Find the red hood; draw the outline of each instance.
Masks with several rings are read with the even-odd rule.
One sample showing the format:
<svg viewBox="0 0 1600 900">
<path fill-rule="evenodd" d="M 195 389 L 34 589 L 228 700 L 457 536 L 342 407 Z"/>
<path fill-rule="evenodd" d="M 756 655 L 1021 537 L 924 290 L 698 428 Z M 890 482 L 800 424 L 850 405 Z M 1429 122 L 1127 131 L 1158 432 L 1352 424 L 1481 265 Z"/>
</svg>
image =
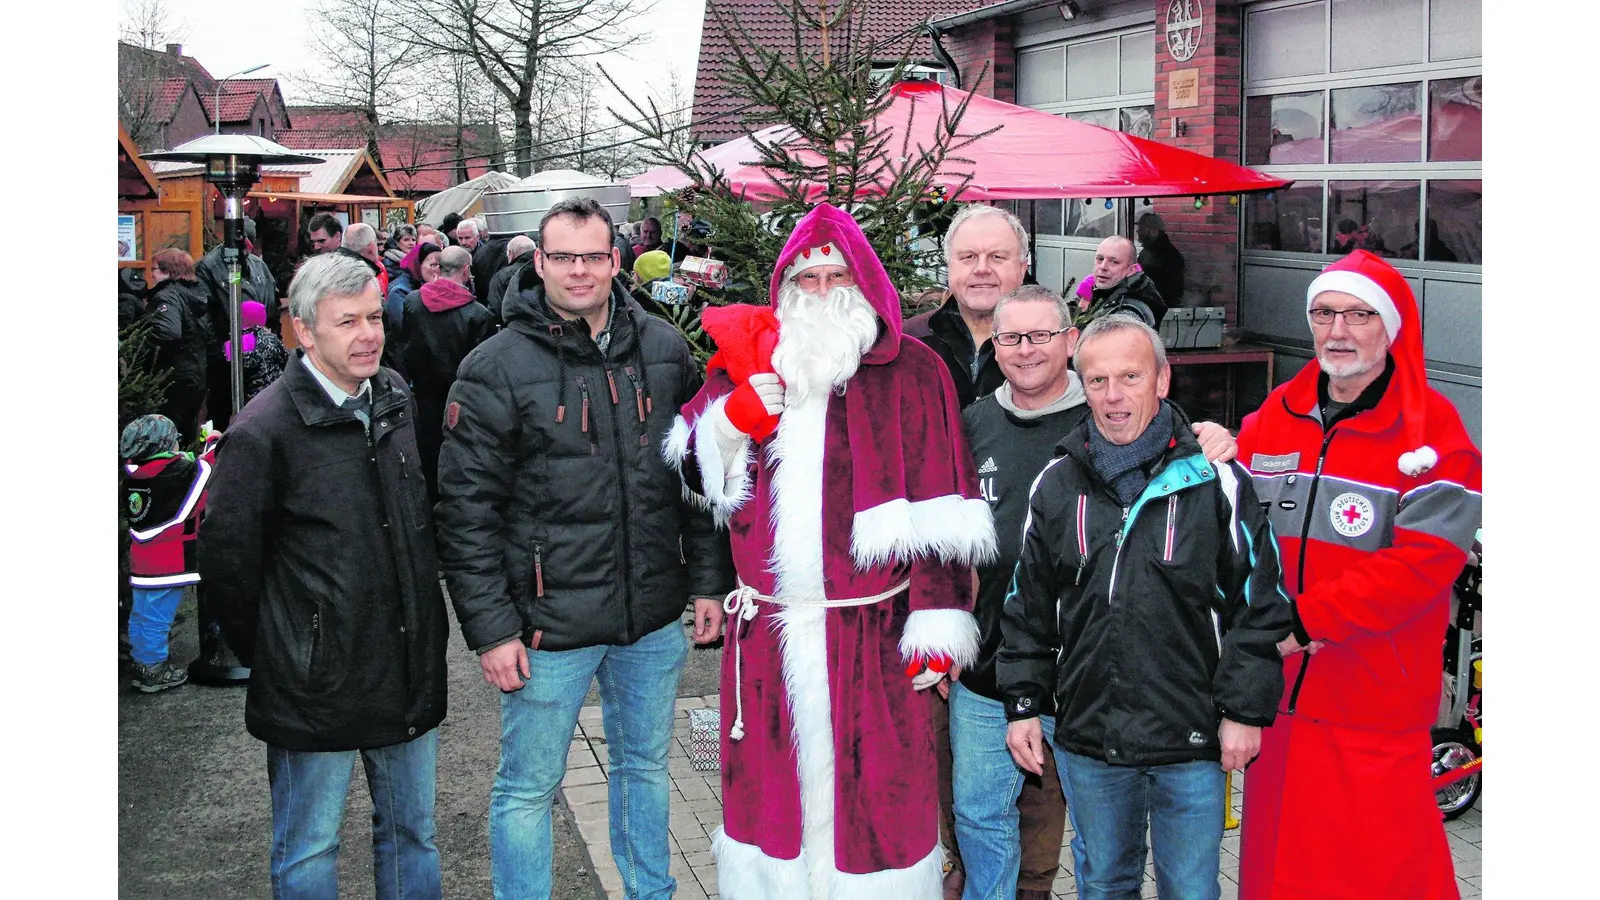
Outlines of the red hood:
<svg viewBox="0 0 1600 900">
<path fill-rule="evenodd" d="M 831 242 L 840 252 L 856 283 L 885 328 L 879 339 L 863 358 L 865 364 L 885 364 L 897 356 L 902 333 L 900 296 L 860 227 L 848 213 L 827 203 L 821 203 L 805 215 L 797 224 L 779 256 L 773 271 L 769 296 L 774 304 L 779 295 L 785 271 L 802 251 Z"/>
<path fill-rule="evenodd" d="M 473 292 L 463 285 L 442 277 L 422 286 L 421 291 L 421 299 L 425 307 L 432 312 L 442 312 L 460 307 L 475 299 Z"/>
</svg>

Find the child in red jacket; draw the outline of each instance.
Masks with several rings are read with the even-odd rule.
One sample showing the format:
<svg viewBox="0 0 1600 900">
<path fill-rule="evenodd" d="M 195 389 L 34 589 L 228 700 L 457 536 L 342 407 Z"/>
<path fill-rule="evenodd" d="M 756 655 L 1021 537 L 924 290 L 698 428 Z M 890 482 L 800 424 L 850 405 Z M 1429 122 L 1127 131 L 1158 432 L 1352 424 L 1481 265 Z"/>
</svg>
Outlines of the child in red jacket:
<svg viewBox="0 0 1600 900">
<path fill-rule="evenodd" d="M 125 466 L 125 512 L 131 528 L 130 566 L 133 603 L 127 627 L 135 677 L 131 686 L 150 694 L 182 685 L 187 679 L 186 670 L 170 665 L 168 639 L 185 586 L 199 581 L 194 554 L 196 529 L 204 508 L 216 436 L 209 437 L 202 456 L 178 451 L 180 434 L 174 423 L 162 415 L 145 415 L 126 426 L 121 436 L 119 451 Z"/>
</svg>

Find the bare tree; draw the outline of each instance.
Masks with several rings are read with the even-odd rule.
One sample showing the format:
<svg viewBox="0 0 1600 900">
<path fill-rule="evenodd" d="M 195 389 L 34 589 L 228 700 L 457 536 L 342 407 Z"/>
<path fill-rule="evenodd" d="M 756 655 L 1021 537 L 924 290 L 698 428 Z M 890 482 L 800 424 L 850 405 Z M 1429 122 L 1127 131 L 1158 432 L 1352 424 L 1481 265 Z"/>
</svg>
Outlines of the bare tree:
<svg viewBox="0 0 1600 900">
<path fill-rule="evenodd" d="M 318 60 L 314 66 L 296 73 L 292 78 L 316 104 L 358 110 L 366 122 L 362 137 L 372 158 L 383 166 L 379 142 L 382 121 L 397 111 L 397 104 L 421 83 L 415 74 L 417 55 L 403 37 L 394 33 L 393 0 L 321 0 L 306 13 L 310 31 L 309 42 Z"/>
<path fill-rule="evenodd" d="M 537 94 L 547 67 L 626 49 L 640 40 L 634 22 L 653 7 L 656 0 L 395 0 L 399 19 L 417 24 L 409 32 L 412 45 L 428 52 L 466 55 L 510 106 L 517 175 L 526 177 L 534 171 L 536 137 L 534 113 Z"/>
<path fill-rule="evenodd" d="M 162 52 L 167 43 L 180 43 L 190 25 L 174 15 L 164 0 L 127 0 L 122 4 L 119 28 L 121 42 L 118 49 L 118 116 L 134 144 L 143 152 L 160 146 L 168 103 L 162 100 L 162 84 L 169 78 L 183 77 L 182 64 Z"/>
</svg>

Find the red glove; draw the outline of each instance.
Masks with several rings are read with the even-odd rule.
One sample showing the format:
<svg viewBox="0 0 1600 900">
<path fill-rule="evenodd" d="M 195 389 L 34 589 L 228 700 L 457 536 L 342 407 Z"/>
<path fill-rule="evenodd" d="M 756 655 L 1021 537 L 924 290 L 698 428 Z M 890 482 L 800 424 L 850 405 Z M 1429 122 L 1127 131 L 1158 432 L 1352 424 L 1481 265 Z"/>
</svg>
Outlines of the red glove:
<svg viewBox="0 0 1600 900">
<path fill-rule="evenodd" d="M 768 438 L 775 432 L 779 421 L 778 417 L 768 413 L 766 406 L 755 389 L 749 382 L 745 381 L 737 386 L 730 395 L 724 409 L 730 423 L 741 432 L 758 441 Z"/>
</svg>

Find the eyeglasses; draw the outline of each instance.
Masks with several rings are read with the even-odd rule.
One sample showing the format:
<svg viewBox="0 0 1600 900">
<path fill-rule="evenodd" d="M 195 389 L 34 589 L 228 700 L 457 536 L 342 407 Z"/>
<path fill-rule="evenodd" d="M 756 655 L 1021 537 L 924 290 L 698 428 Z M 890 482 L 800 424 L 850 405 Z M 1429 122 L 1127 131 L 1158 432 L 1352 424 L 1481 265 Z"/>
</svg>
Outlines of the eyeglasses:
<svg viewBox="0 0 1600 900">
<path fill-rule="evenodd" d="M 1008 347 L 1020 345 L 1025 337 L 1030 344 L 1040 345 L 1049 343 L 1054 336 L 1064 333 L 1069 328 L 1064 328 L 1053 331 L 1047 330 L 1030 331 L 1026 333 L 1012 332 L 1002 332 L 993 334 L 993 340 L 995 344 Z"/>
<path fill-rule="evenodd" d="M 853 274 L 849 270 L 833 271 L 827 275 L 826 283 L 829 287 L 850 286 L 854 284 Z M 794 277 L 796 281 L 801 287 L 815 287 L 824 282 L 822 276 L 817 271 L 805 271 Z"/>
<path fill-rule="evenodd" d="M 551 252 L 543 254 L 546 261 L 559 266 L 569 266 L 580 259 L 588 266 L 597 266 L 611 259 L 612 252 L 571 253 L 567 252 Z"/>
<path fill-rule="evenodd" d="M 1339 310 L 1317 307 L 1309 310 L 1310 319 L 1314 324 L 1326 326 L 1332 324 L 1336 317 L 1342 316 L 1349 327 L 1360 327 L 1366 325 L 1374 318 L 1380 316 L 1376 311 L 1356 309 Z"/>
</svg>

